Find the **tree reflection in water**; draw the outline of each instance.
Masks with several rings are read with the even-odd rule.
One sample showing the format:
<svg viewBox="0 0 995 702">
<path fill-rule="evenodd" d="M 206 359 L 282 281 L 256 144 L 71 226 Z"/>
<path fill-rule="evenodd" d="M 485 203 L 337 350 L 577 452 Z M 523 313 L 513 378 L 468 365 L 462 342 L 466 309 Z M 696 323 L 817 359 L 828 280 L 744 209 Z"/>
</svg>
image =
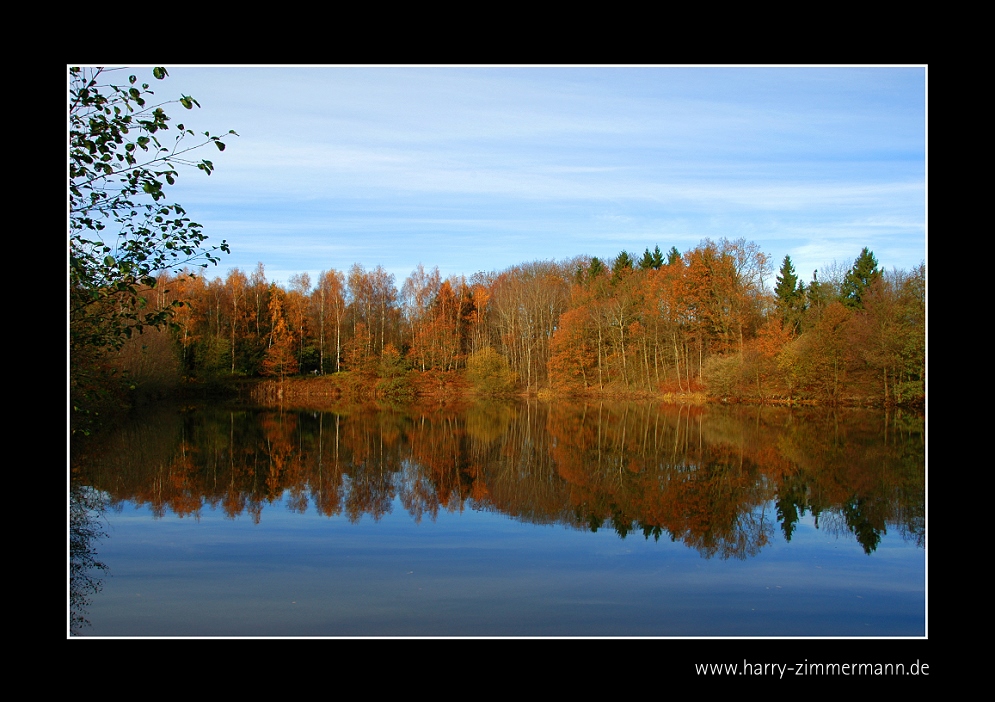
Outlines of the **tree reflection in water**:
<svg viewBox="0 0 995 702">
<path fill-rule="evenodd" d="M 635 534 L 683 543 L 707 558 L 745 558 L 757 554 L 780 531 L 789 542 L 800 517 L 808 512 L 836 533 L 851 535 L 871 554 L 889 526 L 922 548 L 925 541 L 925 458 L 923 417 L 914 414 L 751 407 L 686 407 L 631 403 L 531 403 L 484 403 L 461 409 L 339 407 L 329 411 L 255 411 L 218 408 L 162 415 L 153 422 L 136 422 L 105 441 L 87 463 L 84 476 L 71 501 L 74 574 L 101 570 L 91 545 L 100 537 L 98 491 L 105 491 L 111 503 L 126 500 L 150 507 L 154 514 L 199 515 L 205 504 L 234 518 L 246 512 L 258 523 L 265 505 L 287 497 L 292 510 L 303 513 L 311 506 L 322 515 L 380 519 L 398 502 L 416 521 L 468 508 L 497 511 L 521 521 L 595 531 L 609 526 L 623 539 Z M 101 584 L 91 576 L 72 589 L 81 605 Z"/>
<path fill-rule="evenodd" d="M 69 510 L 70 520 L 70 558 L 69 581 L 70 635 L 80 635 L 89 624 L 85 614 L 92 596 L 102 589 L 102 580 L 99 575 L 107 570 L 107 566 L 97 558 L 96 543 L 107 535 L 103 529 L 103 514 L 105 507 L 105 498 L 92 487 L 73 485 L 70 490 Z"/>
</svg>

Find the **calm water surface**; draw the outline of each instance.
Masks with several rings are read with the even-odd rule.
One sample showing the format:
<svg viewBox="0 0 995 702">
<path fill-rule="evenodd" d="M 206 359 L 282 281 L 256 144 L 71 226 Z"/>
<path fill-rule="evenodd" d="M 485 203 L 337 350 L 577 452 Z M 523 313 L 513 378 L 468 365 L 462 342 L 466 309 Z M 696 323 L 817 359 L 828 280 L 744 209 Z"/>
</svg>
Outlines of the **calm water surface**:
<svg viewBox="0 0 995 702">
<path fill-rule="evenodd" d="M 925 636 L 925 455 L 922 417 L 908 414 L 713 407 L 692 409 L 642 404 L 578 404 L 484 404 L 458 410 L 416 409 L 283 412 L 206 408 L 152 412 L 74 454 L 74 563 L 73 632 L 90 636 L 385 636 L 422 635 L 517 636 Z"/>
</svg>

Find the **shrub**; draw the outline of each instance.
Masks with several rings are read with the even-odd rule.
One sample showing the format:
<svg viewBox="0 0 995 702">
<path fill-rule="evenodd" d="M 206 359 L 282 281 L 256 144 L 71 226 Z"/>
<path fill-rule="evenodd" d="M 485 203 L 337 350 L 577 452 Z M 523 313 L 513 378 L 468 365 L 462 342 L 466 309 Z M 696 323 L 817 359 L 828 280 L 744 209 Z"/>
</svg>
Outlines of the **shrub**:
<svg viewBox="0 0 995 702">
<path fill-rule="evenodd" d="M 491 347 L 487 347 L 471 355 L 467 361 L 467 378 L 476 393 L 483 395 L 495 395 L 510 394 L 515 391 L 516 374 L 511 371 L 508 361 L 504 357 Z"/>
</svg>

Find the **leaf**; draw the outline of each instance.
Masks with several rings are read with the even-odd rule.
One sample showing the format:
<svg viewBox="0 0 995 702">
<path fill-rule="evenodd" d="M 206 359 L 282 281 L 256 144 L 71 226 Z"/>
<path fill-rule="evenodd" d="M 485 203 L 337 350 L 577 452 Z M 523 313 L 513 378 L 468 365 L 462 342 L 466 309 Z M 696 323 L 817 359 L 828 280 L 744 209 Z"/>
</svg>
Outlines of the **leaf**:
<svg viewBox="0 0 995 702">
<path fill-rule="evenodd" d="M 224 151 L 226 147 L 225 144 L 219 141 L 216 141 L 215 143 L 219 151 Z"/>
<path fill-rule="evenodd" d="M 153 74 L 155 78 L 161 80 L 165 78 L 168 74 L 164 67 L 154 67 L 153 70 Z"/>
</svg>

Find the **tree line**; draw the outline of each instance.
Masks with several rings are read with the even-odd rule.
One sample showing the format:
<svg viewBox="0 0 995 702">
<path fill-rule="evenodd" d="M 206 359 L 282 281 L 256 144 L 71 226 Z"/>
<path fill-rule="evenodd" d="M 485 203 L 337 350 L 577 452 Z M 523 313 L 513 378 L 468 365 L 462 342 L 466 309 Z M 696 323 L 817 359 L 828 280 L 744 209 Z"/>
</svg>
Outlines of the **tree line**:
<svg viewBox="0 0 995 702">
<path fill-rule="evenodd" d="M 380 266 L 369 271 L 357 263 L 347 271 L 327 269 L 314 280 L 306 273 L 292 276 L 286 286 L 267 280 L 262 262 L 250 273 L 236 268 L 213 280 L 183 272 L 162 274 L 153 289 L 158 305 L 175 309 L 170 331 L 149 332 L 124 344 L 123 354 L 140 345 L 145 352 L 131 354 L 150 370 L 159 364 L 171 373 L 199 379 L 310 376 L 349 373 L 371 383 L 418 374 L 475 374 L 476 384 L 501 375 L 518 392 L 543 393 L 699 396 L 733 400 L 841 403 L 916 404 L 925 396 L 925 263 L 910 271 L 884 272 L 865 247 L 851 266 L 833 266 L 829 273 L 802 283 L 787 255 L 776 276 L 760 247 L 751 241 L 705 240 L 682 254 L 674 247 L 665 257 L 658 247 L 638 257 L 623 251 L 611 262 L 588 256 L 520 264 L 503 271 L 445 278 L 420 264 L 401 284 Z"/>
</svg>

